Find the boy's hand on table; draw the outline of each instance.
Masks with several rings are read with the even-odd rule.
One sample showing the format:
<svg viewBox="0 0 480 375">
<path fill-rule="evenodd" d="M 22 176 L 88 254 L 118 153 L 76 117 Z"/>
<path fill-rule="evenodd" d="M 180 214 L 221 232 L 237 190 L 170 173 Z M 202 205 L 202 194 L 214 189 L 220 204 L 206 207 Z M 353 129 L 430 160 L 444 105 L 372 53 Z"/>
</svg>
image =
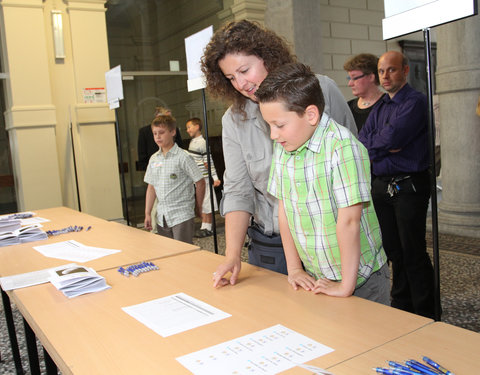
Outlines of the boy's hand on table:
<svg viewBox="0 0 480 375">
<path fill-rule="evenodd" d="M 312 291 L 316 294 L 322 293 L 330 296 L 343 297 L 347 297 L 352 295 L 353 291 L 343 283 L 341 282 L 333 281 L 323 278 L 316 280 L 315 286 Z"/>
<path fill-rule="evenodd" d="M 221 287 L 230 284 L 235 286 L 241 267 L 241 259 L 228 259 L 227 257 L 226 261 L 219 265 L 216 270 L 213 274 L 213 287 L 218 288 L 216 287 Z M 228 272 L 232 272 L 229 280 L 224 277 Z"/>
<path fill-rule="evenodd" d="M 302 269 L 298 268 L 293 270 L 288 270 L 288 281 L 295 290 L 298 290 L 298 286 L 310 292 L 315 286 L 315 279 L 312 277 Z"/>
</svg>

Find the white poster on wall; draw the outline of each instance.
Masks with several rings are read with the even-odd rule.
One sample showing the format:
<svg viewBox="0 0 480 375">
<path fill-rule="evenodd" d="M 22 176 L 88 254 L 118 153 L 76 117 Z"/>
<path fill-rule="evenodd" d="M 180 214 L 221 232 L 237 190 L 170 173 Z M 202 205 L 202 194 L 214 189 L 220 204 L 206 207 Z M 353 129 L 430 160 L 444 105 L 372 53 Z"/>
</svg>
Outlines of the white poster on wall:
<svg viewBox="0 0 480 375">
<path fill-rule="evenodd" d="M 106 86 L 107 92 L 107 100 L 109 104 L 110 109 L 119 108 L 119 101 L 124 99 L 123 92 L 122 80 L 121 71 L 121 67 L 122 66 L 118 65 L 105 73 Z"/>
<path fill-rule="evenodd" d="M 210 26 L 186 38 L 185 39 L 185 43 L 187 66 L 187 71 L 188 75 L 187 86 L 188 92 L 204 88 L 206 87 L 205 79 L 201 69 L 201 65 L 200 60 L 204 53 L 204 49 L 209 42 L 213 34 L 213 26 Z"/>
<path fill-rule="evenodd" d="M 383 35 L 384 40 L 393 38 L 432 27 L 477 14 L 476 4 L 476 0 L 401 0 L 384 0 L 385 17 L 382 21 Z"/>
</svg>

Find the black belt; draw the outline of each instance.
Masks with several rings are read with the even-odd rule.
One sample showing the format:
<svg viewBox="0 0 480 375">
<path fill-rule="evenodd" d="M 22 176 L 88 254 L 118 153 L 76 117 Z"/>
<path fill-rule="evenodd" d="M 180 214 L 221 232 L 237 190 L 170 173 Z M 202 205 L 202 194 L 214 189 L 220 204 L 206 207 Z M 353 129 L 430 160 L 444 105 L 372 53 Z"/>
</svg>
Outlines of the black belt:
<svg viewBox="0 0 480 375">
<path fill-rule="evenodd" d="M 373 178 L 376 178 L 382 181 L 389 182 L 393 180 L 396 182 L 402 181 L 412 177 L 421 176 L 430 172 L 427 168 L 426 170 L 418 172 L 401 173 L 393 175 L 384 175 L 380 176 L 372 174 Z"/>
</svg>

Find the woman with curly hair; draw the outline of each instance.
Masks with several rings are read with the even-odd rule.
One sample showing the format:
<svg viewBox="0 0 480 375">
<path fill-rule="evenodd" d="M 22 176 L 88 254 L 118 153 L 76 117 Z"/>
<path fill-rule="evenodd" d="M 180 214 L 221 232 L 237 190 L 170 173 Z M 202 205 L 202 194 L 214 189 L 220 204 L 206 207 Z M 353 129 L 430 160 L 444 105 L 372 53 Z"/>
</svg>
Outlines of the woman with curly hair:
<svg viewBox="0 0 480 375">
<path fill-rule="evenodd" d="M 236 283 L 241 267 L 241 252 L 247 232 L 250 238 L 249 249 L 249 263 L 283 273 L 287 273 L 286 263 L 278 227 L 278 201 L 266 191 L 272 158 L 272 142 L 268 125 L 263 119 L 255 96 L 255 92 L 269 72 L 282 65 L 297 61 L 286 42 L 272 31 L 246 20 L 229 23 L 215 32 L 202 57 L 202 70 L 206 78 L 208 92 L 214 97 L 223 99 L 233 103 L 222 118 L 222 138 L 225 163 L 224 192 L 220 209 L 225 218 L 225 236 L 226 240 L 225 261 L 218 266 L 213 278 L 215 287 Z M 343 124 L 356 134 L 355 122 L 345 100 L 333 80 L 325 76 L 317 75 L 325 98 L 325 112 L 339 123 Z M 231 271 L 230 280 L 224 276 Z"/>
</svg>

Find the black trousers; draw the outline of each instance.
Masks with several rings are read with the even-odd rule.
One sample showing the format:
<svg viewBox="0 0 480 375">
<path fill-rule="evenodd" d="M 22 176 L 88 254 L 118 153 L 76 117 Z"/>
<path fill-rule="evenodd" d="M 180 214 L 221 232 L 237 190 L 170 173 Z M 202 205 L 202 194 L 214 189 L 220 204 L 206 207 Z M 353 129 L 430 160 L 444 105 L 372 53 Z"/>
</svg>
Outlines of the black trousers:
<svg viewBox="0 0 480 375">
<path fill-rule="evenodd" d="M 399 189 L 393 197 L 387 191 L 388 185 L 393 176 L 385 177 L 372 177 L 372 197 L 382 233 L 383 244 L 388 258 L 392 265 L 393 282 L 391 293 L 392 301 L 390 306 L 434 319 L 434 273 L 431 261 L 426 250 L 426 217 L 430 195 L 430 180 L 429 171 L 411 174 L 411 177 L 398 182 Z"/>
</svg>

